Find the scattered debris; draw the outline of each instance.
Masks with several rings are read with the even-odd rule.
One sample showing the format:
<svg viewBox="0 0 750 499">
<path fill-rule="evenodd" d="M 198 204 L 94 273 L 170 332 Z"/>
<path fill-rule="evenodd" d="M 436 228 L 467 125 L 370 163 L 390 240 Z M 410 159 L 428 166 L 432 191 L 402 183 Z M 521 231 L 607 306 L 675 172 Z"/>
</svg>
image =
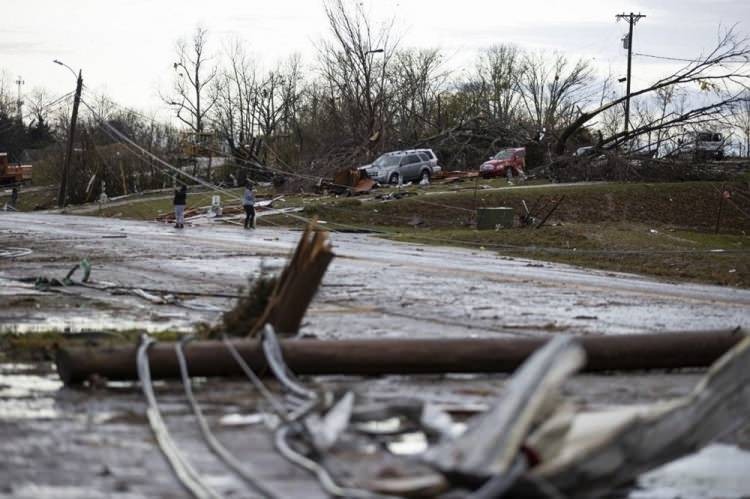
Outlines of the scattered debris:
<svg viewBox="0 0 750 499">
<path fill-rule="evenodd" d="M 375 198 L 376 199 L 383 201 L 398 200 L 407 197 L 412 196 L 416 196 L 417 194 L 416 192 L 400 190 L 397 190 L 386 193 L 376 195 Z"/>
<path fill-rule="evenodd" d="M 455 171 L 445 171 L 442 173 L 442 177 L 439 182 L 443 184 L 459 183 L 464 181 L 468 179 L 474 179 L 480 176 L 478 171 L 463 171 L 457 170 Z"/>
<path fill-rule="evenodd" d="M 229 221 L 244 218 L 244 209 L 239 203 L 226 205 L 222 205 L 220 196 L 212 196 L 212 205 L 188 208 L 185 211 L 185 219 L 189 221 L 195 221 L 204 219 L 218 221 Z M 285 208 L 277 210 L 273 208 L 273 204 L 284 199 L 283 194 L 270 199 L 258 200 L 255 205 L 257 216 L 273 214 L 279 214 L 302 211 L 302 208 Z M 174 223 L 174 214 L 171 210 L 157 216 L 154 220 L 165 223 Z"/>
<path fill-rule="evenodd" d="M 349 390 L 337 400 L 333 394 L 307 388 L 287 365 L 273 327 L 265 325 L 260 341 L 265 361 L 287 396 L 283 399 L 272 393 L 229 341 L 225 343 L 247 375 L 281 421 L 274 431 L 276 448 L 285 459 L 316 476 L 325 491 L 335 497 L 372 497 L 374 493 L 414 497 L 433 497 L 442 493 L 475 497 L 601 497 L 643 473 L 697 450 L 725 433 L 746 425 L 750 411 L 750 393 L 745 389 L 750 381 L 750 337 L 744 337 L 712 366 L 690 395 L 673 401 L 594 412 L 581 411 L 562 397 L 561 387 L 566 380 L 586 364 L 585 348 L 574 338 L 559 336 L 547 342 L 521 365 L 490 408 L 468 420 L 461 431 L 457 428 L 451 415 L 438 407 L 406 399 L 376 406 L 358 403 L 357 396 Z M 387 442 L 410 435 L 421 435 L 427 449 L 414 456 L 424 467 L 408 466 L 396 476 L 383 471 L 363 483 L 368 489 L 340 485 L 324 464 L 329 453 L 334 452 L 344 435 L 353 433 L 382 445 L 387 451 L 394 452 Z M 148 404 L 147 415 L 158 442 L 181 482 L 198 497 L 212 497 L 210 489 L 177 448 L 161 416 L 151 383 L 150 365 L 160 366 L 149 354 L 151 340 L 146 338 L 138 351 L 138 371 Z M 177 348 L 186 394 L 210 449 L 254 488 L 262 491 L 263 485 L 215 440 L 192 393 L 187 367 L 188 361 L 181 343 Z M 377 430 L 377 425 L 393 420 L 389 430 Z M 276 497 L 276 491 L 265 490 L 265 496 Z"/>
<path fill-rule="evenodd" d="M 544 215 L 535 228 L 537 229 L 541 228 L 556 210 L 565 198 L 565 195 L 562 195 L 556 200 L 546 215 Z"/>
<path fill-rule="evenodd" d="M 17 258 L 29 255 L 33 252 L 32 250 L 27 248 L 9 247 L 0 248 L 0 258 Z"/>
<path fill-rule="evenodd" d="M 363 194 L 368 193 L 377 186 L 377 182 L 373 180 L 368 178 L 364 178 L 359 181 L 353 188 L 351 191 L 354 194 Z"/>
</svg>

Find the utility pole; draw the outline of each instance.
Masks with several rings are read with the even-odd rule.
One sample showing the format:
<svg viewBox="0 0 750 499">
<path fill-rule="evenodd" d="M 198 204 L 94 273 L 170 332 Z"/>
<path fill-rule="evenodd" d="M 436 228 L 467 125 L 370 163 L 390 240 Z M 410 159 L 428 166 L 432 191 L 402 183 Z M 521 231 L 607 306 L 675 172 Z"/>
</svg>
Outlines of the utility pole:
<svg viewBox="0 0 750 499">
<path fill-rule="evenodd" d="M 82 72 L 79 70 L 73 106 L 66 154 L 58 199 L 58 207 L 63 208 L 66 202 L 68 178 L 69 174 L 71 161 L 73 153 L 73 147 L 76 125 L 78 111 L 83 83 L 82 76 Z"/>
<path fill-rule="evenodd" d="M 625 118 L 624 129 L 626 137 L 629 129 L 630 99 L 631 85 L 631 70 L 632 52 L 633 30 L 635 24 L 641 19 L 647 17 L 639 13 L 635 14 L 631 12 L 630 14 L 622 14 L 616 15 L 617 21 L 624 19 L 629 23 L 629 31 L 625 38 L 623 38 L 623 47 L 628 50 L 626 85 Z"/>
<path fill-rule="evenodd" d="M 17 111 L 17 118 L 19 122 L 23 121 L 22 105 L 23 107 L 22 93 L 21 88 L 25 83 L 25 82 L 20 75 L 15 82 L 18 86 L 17 107 L 16 105 Z"/>
</svg>

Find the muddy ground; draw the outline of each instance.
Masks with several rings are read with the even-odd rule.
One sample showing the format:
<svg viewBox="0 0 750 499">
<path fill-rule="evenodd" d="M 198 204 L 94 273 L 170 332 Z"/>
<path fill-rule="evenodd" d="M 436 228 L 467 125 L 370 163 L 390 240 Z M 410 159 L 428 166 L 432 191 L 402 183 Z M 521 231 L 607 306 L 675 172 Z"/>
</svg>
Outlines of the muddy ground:
<svg viewBox="0 0 750 499">
<path fill-rule="evenodd" d="M 498 256 L 495 252 L 398 244 L 364 235 L 332 234 L 336 257 L 300 333 L 325 339 L 349 337 L 479 337 L 643 332 L 726 328 L 750 324 L 750 291 L 710 286 L 672 284 L 634 276 Z M 0 260 L 0 321 L 5 332 L 80 331 L 109 329 L 188 330 L 198 322 L 214 322 L 233 299 L 225 297 L 182 295 L 178 292 L 231 295 L 264 265 L 272 270 L 280 268 L 300 233 L 278 228 L 248 232 L 232 227 L 189 227 L 183 231 L 153 223 L 33 214 L 4 214 L 0 216 L 0 249 L 17 248 Z M 6 356 L 0 374 L 0 497 L 185 497 L 184 492 L 156 446 L 145 419 L 145 405 L 138 385 L 125 383 L 87 389 L 62 387 L 48 362 L 29 364 L 15 362 Z M 276 454 L 251 385 L 239 380 L 210 380 L 201 382 L 195 392 L 219 438 L 283 497 L 324 497 L 315 480 Z M 745 470 L 750 464 L 750 432 L 747 428 L 694 456 L 645 476 L 635 488 L 622 494 L 634 497 L 741 497 L 750 490 Z M 416 397 L 449 407 L 481 408 L 502 390 L 505 375 L 485 376 L 450 375 L 425 377 L 321 378 L 315 380 L 335 389 L 353 388 L 365 399 L 385 400 L 397 397 Z M 570 397 L 591 408 L 655 401 L 687 394 L 703 373 L 696 371 L 576 376 L 565 389 Z M 212 456 L 204 446 L 178 383 L 158 384 L 157 394 L 168 425 L 181 449 L 212 485 L 228 497 L 252 497 L 247 488 Z M 158 305 L 132 294 L 115 294 L 77 286 L 42 293 L 18 278 L 61 277 L 84 256 L 92 263 L 92 280 L 175 293 L 182 299 L 176 304 Z M 344 448 L 335 453 L 331 465 L 340 479 L 360 482 L 408 465 L 367 448 Z"/>
</svg>

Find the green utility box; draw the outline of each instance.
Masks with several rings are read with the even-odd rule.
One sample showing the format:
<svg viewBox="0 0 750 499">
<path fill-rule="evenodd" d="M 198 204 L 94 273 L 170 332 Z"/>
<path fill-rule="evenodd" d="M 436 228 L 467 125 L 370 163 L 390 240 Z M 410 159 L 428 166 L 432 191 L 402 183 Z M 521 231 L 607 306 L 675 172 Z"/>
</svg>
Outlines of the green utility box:
<svg viewBox="0 0 750 499">
<path fill-rule="evenodd" d="M 501 228 L 509 228 L 513 227 L 514 215 L 514 210 L 510 207 L 495 207 L 491 208 L 477 208 L 477 230 L 495 230 Z"/>
</svg>

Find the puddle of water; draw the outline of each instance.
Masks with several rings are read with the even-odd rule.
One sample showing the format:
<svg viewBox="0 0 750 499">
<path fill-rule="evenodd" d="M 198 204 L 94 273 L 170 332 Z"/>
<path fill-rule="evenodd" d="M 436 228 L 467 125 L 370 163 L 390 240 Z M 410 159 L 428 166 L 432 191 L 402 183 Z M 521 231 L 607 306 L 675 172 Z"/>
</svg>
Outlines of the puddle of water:
<svg viewBox="0 0 750 499">
<path fill-rule="evenodd" d="M 62 383 L 53 375 L 3 374 L 0 370 L 0 414 L 3 420 L 54 419 L 61 416 L 56 407 L 52 395 L 62 387 Z M 20 366 L 22 370 L 29 370 L 30 366 L 22 364 L 12 364 L 12 366 Z M 5 364 L 2 368 L 7 372 L 9 365 Z"/>
<path fill-rule="evenodd" d="M 62 414 L 55 408 L 55 402 L 51 399 L 38 399 L 34 400 L 24 399 L 4 399 L 0 398 L 0 415 L 2 415 L 2 421 L 8 421 L 52 419 L 62 418 Z"/>
<path fill-rule="evenodd" d="M 151 321 L 147 318 L 136 320 L 106 316 L 91 317 L 77 316 L 65 318 L 61 317 L 48 317 L 32 322 L 18 322 L 11 324 L 9 329 L 14 332 L 23 334 L 53 331 L 85 332 L 90 331 L 124 331 L 138 329 L 153 333 L 169 330 L 184 329 L 190 329 L 190 323 L 185 316 L 173 316 L 161 315 Z"/>
<path fill-rule="evenodd" d="M 15 373 L 23 371 L 30 371 L 35 370 L 39 367 L 35 365 L 27 363 L 0 363 L 0 374 L 5 373 Z"/>
<path fill-rule="evenodd" d="M 730 445 L 717 444 L 706 447 L 697 453 L 666 465 L 658 469 L 641 476 L 638 482 L 639 488 L 629 495 L 629 499 L 672 499 L 678 497 L 684 499 L 708 499 L 749 497 L 750 490 L 750 453 Z"/>
<path fill-rule="evenodd" d="M 13 398 L 45 396 L 58 390 L 63 386 L 56 376 L 25 375 L 21 374 L 0 374 L 0 398 Z"/>
</svg>

